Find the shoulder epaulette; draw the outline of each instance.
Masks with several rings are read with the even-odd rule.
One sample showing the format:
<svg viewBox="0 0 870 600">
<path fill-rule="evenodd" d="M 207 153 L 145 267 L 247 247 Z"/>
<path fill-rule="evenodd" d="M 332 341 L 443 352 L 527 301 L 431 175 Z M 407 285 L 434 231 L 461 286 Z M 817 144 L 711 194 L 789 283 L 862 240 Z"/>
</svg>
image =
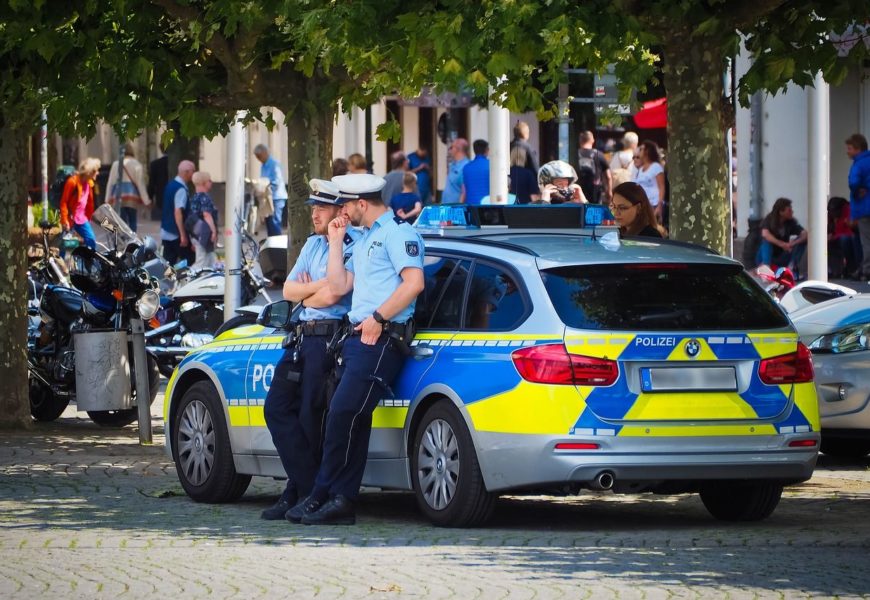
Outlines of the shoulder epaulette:
<svg viewBox="0 0 870 600">
<path fill-rule="evenodd" d="M 398 216 L 394 216 L 393 220 L 398 224 L 400 225 L 407 222 L 405 220 Z"/>
<path fill-rule="evenodd" d="M 353 239 L 350 235 L 349 233 L 346 233 L 343 241 L 345 245 L 353 243 L 354 240 Z"/>
</svg>

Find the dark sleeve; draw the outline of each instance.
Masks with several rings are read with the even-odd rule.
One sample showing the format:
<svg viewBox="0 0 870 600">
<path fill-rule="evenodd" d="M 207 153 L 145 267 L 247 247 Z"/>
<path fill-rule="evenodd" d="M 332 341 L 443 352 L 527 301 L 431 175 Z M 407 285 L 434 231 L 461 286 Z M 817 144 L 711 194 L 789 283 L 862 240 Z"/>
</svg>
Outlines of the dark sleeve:
<svg viewBox="0 0 870 600">
<path fill-rule="evenodd" d="M 537 180 L 536 171 L 532 170 L 533 171 L 526 170 L 529 186 L 530 194 L 534 194 L 538 195 L 541 193 L 538 184 Z"/>
<path fill-rule="evenodd" d="M 763 218 L 760 227 L 761 230 L 766 229 L 771 230 L 770 217 L 770 215 L 768 215 Z"/>
<path fill-rule="evenodd" d="M 599 163 L 600 168 L 600 172 L 604 172 L 610 169 L 610 166 L 604 156 L 600 151 L 596 151 L 596 155 Z"/>
<path fill-rule="evenodd" d="M 798 223 L 796 219 L 790 221 L 787 234 L 788 236 L 795 235 L 799 235 L 803 232 L 804 228 Z"/>
</svg>

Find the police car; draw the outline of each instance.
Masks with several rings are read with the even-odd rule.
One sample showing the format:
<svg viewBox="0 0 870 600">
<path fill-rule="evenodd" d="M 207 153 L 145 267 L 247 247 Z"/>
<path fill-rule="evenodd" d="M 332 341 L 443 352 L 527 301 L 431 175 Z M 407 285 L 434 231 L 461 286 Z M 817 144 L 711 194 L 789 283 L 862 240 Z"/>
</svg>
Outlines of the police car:
<svg viewBox="0 0 870 600">
<path fill-rule="evenodd" d="M 425 287 L 416 304 L 417 336 L 392 394 L 375 409 L 364 486 L 413 491 L 422 513 L 438 526 L 472 526 L 485 522 L 500 494 L 611 490 L 617 493 L 698 493 L 711 515 L 723 520 L 758 520 L 769 516 L 778 504 L 783 487 L 810 479 L 819 449 L 819 419 L 811 356 L 784 314 L 737 263 L 698 247 L 660 240 L 620 239 L 613 230 L 590 227 L 602 221 L 601 207 L 464 207 L 432 206 L 417 221 L 426 242 Z M 285 476 L 265 425 L 263 407 L 288 323 L 287 303 L 276 303 L 265 309 L 258 324 L 233 330 L 186 356 L 173 375 L 166 390 L 167 448 L 186 492 L 197 501 L 226 502 L 242 496 L 252 476 Z"/>
</svg>

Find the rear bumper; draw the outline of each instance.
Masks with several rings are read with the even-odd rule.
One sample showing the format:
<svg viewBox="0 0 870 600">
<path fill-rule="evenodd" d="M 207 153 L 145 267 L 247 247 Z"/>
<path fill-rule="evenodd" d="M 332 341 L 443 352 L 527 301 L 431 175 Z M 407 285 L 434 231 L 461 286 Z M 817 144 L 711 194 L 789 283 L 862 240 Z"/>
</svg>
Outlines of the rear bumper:
<svg viewBox="0 0 870 600">
<path fill-rule="evenodd" d="M 663 484 L 677 484 L 689 486 L 696 482 L 726 479 L 777 481 L 787 484 L 799 483 L 811 477 L 817 460 L 819 432 L 781 435 L 719 437 L 643 438 L 617 437 L 584 439 L 531 435 L 510 435 L 478 432 L 478 456 L 488 490 L 495 491 L 576 483 L 589 486 L 602 471 L 613 473 L 616 482 L 615 489 L 634 486 L 653 487 Z M 554 448 L 560 442 L 593 442 L 601 445 L 597 450 L 563 450 Z M 815 439 L 815 448 L 789 448 L 789 441 Z"/>
</svg>

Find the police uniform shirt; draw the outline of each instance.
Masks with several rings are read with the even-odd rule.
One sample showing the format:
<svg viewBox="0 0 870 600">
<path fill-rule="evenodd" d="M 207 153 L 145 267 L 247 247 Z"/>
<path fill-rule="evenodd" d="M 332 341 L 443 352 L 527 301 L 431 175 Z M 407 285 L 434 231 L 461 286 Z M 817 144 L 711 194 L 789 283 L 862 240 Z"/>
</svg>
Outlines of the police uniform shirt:
<svg viewBox="0 0 870 600">
<path fill-rule="evenodd" d="M 391 209 L 381 216 L 355 245 L 352 258 L 347 264 L 347 269 L 354 274 L 354 287 L 351 310 L 348 315 L 351 322 L 358 323 L 371 316 L 394 292 L 402 282 L 400 274 L 402 270 L 409 267 L 423 269 L 424 248 L 421 236 L 410 224 L 395 216 Z M 414 313 L 416 298 L 399 313 L 392 317 L 391 322 L 405 323 Z"/>
<path fill-rule="evenodd" d="M 307 272 L 313 282 L 326 277 L 329 245 L 326 236 L 314 234 L 307 239 L 293 268 L 287 277 L 287 281 L 295 281 L 300 273 Z M 304 321 L 328 319 L 342 319 L 351 307 L 351 293 L 348 293 L 332 306 L 321 308 L 305 307 L 300 314 L 300 319 Z M 343 244 L 343 254 L 345 262 L 348 263 L 352 254 L 354 245 L 362 235 L 361 231 L 348 227 Z"/>
</svg>

